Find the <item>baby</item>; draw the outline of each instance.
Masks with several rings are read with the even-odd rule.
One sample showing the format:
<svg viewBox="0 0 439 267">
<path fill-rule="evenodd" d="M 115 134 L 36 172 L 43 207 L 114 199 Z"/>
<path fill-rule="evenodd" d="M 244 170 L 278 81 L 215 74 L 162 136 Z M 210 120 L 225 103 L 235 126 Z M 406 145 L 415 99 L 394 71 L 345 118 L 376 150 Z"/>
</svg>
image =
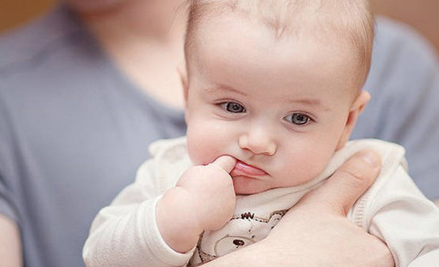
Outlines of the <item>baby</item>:
<svg viewBox="0 0 439 267">
<path fill-rule="evenodd" d="M 382 171 L 376 182 L 359 200 L 349 212 L 347 217 L 360 227 L 383 240 L 390 248 L 397 266 L 432 266 L 439 261 L 439 210 L 419 192 L 407 174 L 403 147 L 377 140 L 360 140 L 347 142 L 358 117 L 370 98 L 369 94 L 361 89 L 369 71 L 373 38 L 373 19 L 366 0 L 195 0 L 190 3 L 189 19 L 185 47 L 188 78 L 185 90 L 187 137 L 160 141 L 151 146 L 152 158 L 139 168 L 136 182 L 122 191 L 109 207 L 102 209 L 93 223 L 83 254 L 87 266 L 172 266 L 199 265 L 263 239 L 289 209 L 312 189 L 318 186 L 352 155 L 366 147 L 380 152 L 383 162 Z"/>
</svg>

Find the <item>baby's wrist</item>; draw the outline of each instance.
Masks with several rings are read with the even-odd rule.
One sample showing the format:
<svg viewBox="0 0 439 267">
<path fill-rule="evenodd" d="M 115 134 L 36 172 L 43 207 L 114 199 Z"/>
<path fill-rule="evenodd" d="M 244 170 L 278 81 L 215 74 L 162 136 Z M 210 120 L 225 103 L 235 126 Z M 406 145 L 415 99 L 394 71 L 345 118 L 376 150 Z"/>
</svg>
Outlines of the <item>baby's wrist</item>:
<svg viewBox="0 0 439 267">
<path fill-rule="evenodd" d="M 200 223 L 194 209 L 193 200 L 192 196 L 183 188 L 179 187 L 174 187 L 167 191 L 157 204 L 156 213 L 157 223 L 160 233 L 167 244 L 173 249 L 178 252 L 183 253 L 187 252 L 195 246 L 198 240 L 199 236 L 202 232 L 203 228 Z"/>
</svg>

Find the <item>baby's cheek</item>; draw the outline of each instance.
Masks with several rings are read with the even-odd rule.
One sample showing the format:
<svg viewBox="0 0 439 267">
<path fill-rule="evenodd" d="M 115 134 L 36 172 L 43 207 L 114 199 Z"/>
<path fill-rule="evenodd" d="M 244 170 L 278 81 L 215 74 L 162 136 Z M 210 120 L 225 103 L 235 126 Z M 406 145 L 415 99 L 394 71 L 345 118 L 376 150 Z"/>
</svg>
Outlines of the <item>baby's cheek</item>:
<svg viewBox="0 0 439 267">
<path fill-rule="evenodd" d="M 187 135 L 188 145 L 188 152 L 191 159 L 194 164 L 199 165 L 204 165 L 208 164 L 212 162 L 217 158 L 225 153 L 225 148 L 228 146 L 224 143 L 227 142 L 225 136 L 224 129 L 221 131 L 215 127 L 209 122 L 193 124 L 188 129 Z"/>
<path fill-rule="evenodd" d="M 199 138 L 196 136 L 192 136 L 195 138 L 188 138 L 188 153 L 191 160 L 194 165 L 206 165 L 214 161 L 219 155 L 216 151 L 215 147 L 211 145 L 213 141 L 207 138 Z"/>
<path fill-rule="evenodd" d="M 306 182 L 313 179 L 317 177 L 324 171 L 326 167 L 329 163 L 332 154 L 326 154 L 322 153 L 321 155 L 316 155 L 316 156 L 313 161 L 307 161 L 311 163 L 308 164 L 309 168 L 307 168 L 307 181 L 304 182 Z"/>
<path fill-rule="evenodd" d="M 328 157 L 325 155 L 315 155 L 314 153 L 313 157 L 303 157 L 294 161 L 287 165 L 286 172 L 284 173 L 284 177 L 289 177 L 289 182 L 283 186 L 295 186 L 303 184 L 319 176 L 325 169 L 329 161 Z"/>
</svg>

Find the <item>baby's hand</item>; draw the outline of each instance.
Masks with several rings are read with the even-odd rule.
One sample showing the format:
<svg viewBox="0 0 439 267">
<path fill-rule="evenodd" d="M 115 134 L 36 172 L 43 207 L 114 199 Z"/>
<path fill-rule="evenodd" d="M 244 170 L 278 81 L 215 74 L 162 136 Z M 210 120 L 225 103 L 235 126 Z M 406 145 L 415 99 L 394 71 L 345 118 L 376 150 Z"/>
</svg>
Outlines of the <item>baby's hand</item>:
<svg viewBox="0 0 439 267">
<path fill-rule="evenodd" d="M 217 230 L 227 223 L 233 215 L 236 203 L 236 197 L 233 186 L 233 182 L 230 173 L 236 164 L 236 160 L 229 156 L 221 156 L 213 162 L 205 166 L 196 166 L 189 169 L 181 176 L 176 186 L 184 189 L 191 195 L 194 214 L 198 220 L 200 227 L 204 230 Z"/>
<path fill-rule="evenodd" d="M 184 253 L 188 251 L 196 245 L 199 235 L 205 230 L 215 230 L 220 228 L 229 221 L 233 214 L 235 208 L 236 200 L 232 179 L 229 174 L 236 164 L 236 160 L 229 156 L 221 156 L 212 163 L 206 166 L 196 166 L 189 169 L 181 176 L 176 186 L 168 190 L 158 202 L 156 208 L 156 215 L 157 225 L 164 240 L 171 248 L 178 252 Z"/>
</svg>

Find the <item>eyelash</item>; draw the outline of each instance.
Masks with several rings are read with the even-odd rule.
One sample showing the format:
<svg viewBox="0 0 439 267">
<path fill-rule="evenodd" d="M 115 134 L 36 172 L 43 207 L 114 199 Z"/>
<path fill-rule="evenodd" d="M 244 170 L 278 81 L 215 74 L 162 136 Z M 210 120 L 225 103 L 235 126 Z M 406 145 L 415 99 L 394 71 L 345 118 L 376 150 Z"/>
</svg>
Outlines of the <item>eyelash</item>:
<svg viewBox="0 0 439 267">
<path fill-rule="evenodd" d="M 288 122 L 289 123 L 299 126 L 303 126 L 308 124 L 314 120 L 309 116 L 305 114 L 296 112 L 288 115 L 284 117 L 284 120 Z M 303 121 L 303 119 L 306 121 L 302 122 L 298 123 L 299 122 L 294 122 L 295 118 L 296 120 L 298 118 L 302 118 Z M 288 119 L 289 118 L 291 119 Z"/>
<path fill-rule="evenodd" d="M 284 120 L 291 124 L 299 126 L 304 126 L 314 121 L 311 117 L 305 114 L 297 112 L 284 116 Z M 223 110 L 229 113 L 237 114 L 246 112 L 246 108 L 244 106 L 237 102 L 231 101 L 225 101 L 227 102 L 222 102 L 218 104 Z M 305 121 L 303 122 L 294 122 L 294 120 L 300 118 Z M 241 108 L 235 111 L 234 112 L 233 108 Z"/>
<path fill-rule="evenodd" d="M 246 111 L 245 107 L 239 103 L 231 101 L 229 102 L 225 102 L 219 103 L 219 106 L 227 112 L 232 113 L 245 113 Z M 232 110 L 232 108 L 241 108 L 241 110 L 237 110 L 237 111 Z"/>
</svg>

